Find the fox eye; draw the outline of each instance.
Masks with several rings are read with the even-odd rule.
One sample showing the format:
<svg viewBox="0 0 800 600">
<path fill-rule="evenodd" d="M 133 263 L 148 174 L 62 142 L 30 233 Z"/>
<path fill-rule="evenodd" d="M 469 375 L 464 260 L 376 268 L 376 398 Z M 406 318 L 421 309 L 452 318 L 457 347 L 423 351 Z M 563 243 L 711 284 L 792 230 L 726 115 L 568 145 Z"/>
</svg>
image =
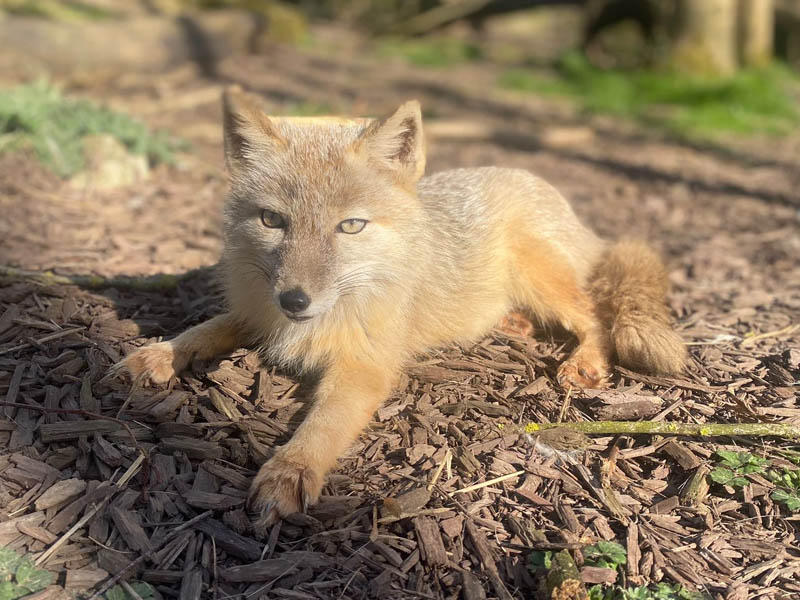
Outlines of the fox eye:
<svg viewBox="0 0 800 600">
<path fill-rule="evenodd" d="M 368 221 L 361 219 L 348 219 L 343 221 L 338 225 L 337 230 L 344 233 L 349 234 L 356 234 L 362 231 L 366 225 Z"/>
<path fill-rule="evenodd" d="M 286 224 L 284 217 L 280 214 L 272 210 L 264 209 L 261 213 L 261 221 L 266 227 L 275 229 L 278 228 L 284 228 Z"/>
</svg>

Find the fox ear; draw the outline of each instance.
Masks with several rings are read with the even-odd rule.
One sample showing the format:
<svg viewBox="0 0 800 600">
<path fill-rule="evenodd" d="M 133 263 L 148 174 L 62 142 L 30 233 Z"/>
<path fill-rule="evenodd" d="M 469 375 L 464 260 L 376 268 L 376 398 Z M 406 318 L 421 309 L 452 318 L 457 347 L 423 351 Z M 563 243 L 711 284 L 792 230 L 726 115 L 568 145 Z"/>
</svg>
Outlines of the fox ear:
<svg viewBox="0 0 800 600">
<path fill-rule="evenodd" d="M 224 91 L 222 100 L 223 108 L 223 125 L 225 158 L 228 169 L 232 172 L 253 164 L 258 158 L 263 164 L 264 156 L 286 148 L 286 143 L 267 116 L 239 86 L 231 86 Z"/>
<path fill-rule="evenodd" d="M 418 101 L 412 100 L 403 104 L 390 116 L 374 123 L 364 132 L 359 140 L 359 149 L 366 153 L 368 160 L 380 168 L 388 170 L 403 182 L 416 183 L 425 171 L 425 153 L 420 105 Z"/>
</svg>

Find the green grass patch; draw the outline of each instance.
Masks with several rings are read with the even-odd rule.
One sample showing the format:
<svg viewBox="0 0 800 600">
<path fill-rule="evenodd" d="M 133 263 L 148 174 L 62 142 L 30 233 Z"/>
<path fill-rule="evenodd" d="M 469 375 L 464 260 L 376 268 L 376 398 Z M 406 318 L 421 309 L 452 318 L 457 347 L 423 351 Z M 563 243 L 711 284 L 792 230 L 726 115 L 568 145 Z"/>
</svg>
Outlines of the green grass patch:
<svg viewBox="0 0 800 600">
<path fill-rule="evenodd" d="M 800 126 L 800 110 L 797 105 L 800 94 L 800 77 L 781 64 L 758 70 L 743 70 L 731 78 L 721 79 L 706 78 L 656 70 L 602 70 L 591 65 L 581 54 L 573 53 L 563 58 L 554 73 L 525 68 L 508 70 L 499 77 L 498 84 L 502 87 L 525 92 L 572 97 L 582 108 L 592 112 L 612 114 L 629 117 L 688 136 L 706 136 L 721 133 L 778 135 L 787 133 Z"/>
<path fill-rule="evenodd" d="M 431 68 L 442 68 L 479 60 L 484 57 L 480 47 L 462 40 L 444 37 L 436 37 L 434 38 L 410 38 L 404 39 L 388 38 L 379 43 L 378 50 L 378 55 L 385 58 L 399 58 L 415 66 Z"/>
<path fill-rule="evenodd" d="M 317 102 L 310 100 L 305 100 L 288 105 L 285 109 L 285 114 L 288 116 L 323 116 L 336 114 L 336 112 L 331 105 L 325 102 Z"/>
<path fill-rule="evenodd" d="M 37 82 L 0 91 L 0 152 L 31 147 L 41 161 L 62 177 L 69 177 L 84 168 L 83 138 L 90 135 L 107 134 L 116 138 L 132 153 L 145 155 L 151 163 L 174 163 L 175 152 L 183 146 L 163 132 L 152 132 L 142 123 L 129 116 L 112 111 L 84 100 L 66 98 L 56 89 L 45 82 Z"/>
<path fill-rule="evenodd" d="M 78 0 L 0 0 L 0 10 L 15 14 L 38 17 L 63 22 L 78 22 L 90 20 L 106 20 L 115 17 L 112 12 L 94 4 L 82 2 Z"/>
</svg>

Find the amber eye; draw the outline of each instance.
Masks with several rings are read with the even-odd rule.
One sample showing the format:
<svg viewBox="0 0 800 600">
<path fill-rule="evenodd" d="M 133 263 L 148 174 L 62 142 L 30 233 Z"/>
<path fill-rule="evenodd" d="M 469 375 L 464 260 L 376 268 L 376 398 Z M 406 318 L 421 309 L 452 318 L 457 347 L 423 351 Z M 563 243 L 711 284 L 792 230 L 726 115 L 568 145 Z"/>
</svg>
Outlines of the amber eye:
<svg viewBox="0 0 800 600">
<path fill-rule="evenodd" d="M 337 230 L 344 233 L 349 234 L 354 234 L 358 233 L 362 231 L 366 225 L 368 221 L 361 219 L 348 219 L 343 221 L 338 225 Z"/>
<path fill-rule="evenodd" d="M 261 220 L 264 225 L 269 228 L 284 228 L 286 223 L 284 217 L 280 214 L 274 211 L 263 209 L 261 215 Z"/>
</svg>

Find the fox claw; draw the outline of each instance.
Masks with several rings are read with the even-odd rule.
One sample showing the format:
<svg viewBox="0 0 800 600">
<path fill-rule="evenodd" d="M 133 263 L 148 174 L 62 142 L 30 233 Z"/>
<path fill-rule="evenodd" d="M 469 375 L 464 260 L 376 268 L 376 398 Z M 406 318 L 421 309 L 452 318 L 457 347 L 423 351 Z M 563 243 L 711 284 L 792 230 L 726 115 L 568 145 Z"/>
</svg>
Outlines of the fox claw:
<svg viewBox="0 0 800 600">
<path fill-rule="evenodd" d="M 278 454 L 262 466 L 252 484 L 248 499 L 248 508 L 259 515 L 257 519 L 257 527 L 266 528 L 275 523 L 278 519 L 297 512 L 305 512 L 318 499 L 322 486 L 322 477 L 309 467 L 289 460 Z"/>
<path fill-rule="evenodd" d="M 583 359 L 576 357 L 571 357 L 560 366 L 558 370 L 557 379 L 559 385 L 563 388 L 575 387 L 585 389 L 591 389 L 602 387 L 607 376 L 607 370 L 604 364 L 600 365 L 593 365 L 583 361 Z"/>
</svg>

